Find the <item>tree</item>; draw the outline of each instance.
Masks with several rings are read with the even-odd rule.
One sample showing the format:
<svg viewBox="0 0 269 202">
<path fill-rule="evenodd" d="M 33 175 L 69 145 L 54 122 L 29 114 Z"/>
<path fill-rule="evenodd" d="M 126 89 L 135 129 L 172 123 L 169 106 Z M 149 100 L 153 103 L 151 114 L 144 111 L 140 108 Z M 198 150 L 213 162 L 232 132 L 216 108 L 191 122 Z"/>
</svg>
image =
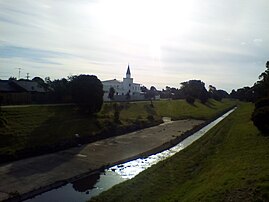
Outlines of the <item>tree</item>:
<svg viewBox="0 0 269 202">
<path fill-rule="evenodd" d="M 269 136 L 269 121 L 268 123 L 269 117 L 269 98 L 263 98 L 265 99 L 261 99 L 255 103 L 255 108 L 252 114 L 252 118 L 251 118 L 255 126 L 261 131 L 263 135 Z"/>
<path fill-rule="evenodd" d="M 147 87 L 143 86 L 141 86 L 141 92 L 147 93 L 146 92 L 148 91 Z"/>
<path fill-rule="evenodd" d="M 49 87 L 47 83 L 45 83 L 45 82 L 42 78 L 38 77 L 35 77 L 31 80 L 34 81 L 44 88 L 46 90 L 48 90 Z"/>
<path fill-rule="evenodd" d="M 53 81 L 51 81 L 48 87 L 49 88 L 51 88 L 50 92 L 50 96 L 53 102 L 60 103 L 72 102 L 71 101 L 71 95 L 70 84 L 68 80 L 64 78 L 60 79 L 57 79 Z M 48 85 L 47 83 L 46 85 Z"/>
<path fill-rule="evenodd" d="M 220 91 L 216 89 L 217 88 L 211 85 L 209 85 L 209 93 L 210 97 L 218 101 L 221 101 L 222 99 L 222 97 Z"/>
<path fill-rule="evenodd" d="M 11 77 L 10 76 L 9 81 L 14 81 L 18 79 L 15 77 Z"/>
<path fill-rule="evenodd" d="M 148 90 L 146 94 L 146 98 L 150 99 L 152 99 L 150 100 L 155 99 L 155 95 L 156 95 L 158 91 L 157 90 L 153 85 L 152 87 L 151 85 L 150 90 Z"/>
<path fill-rule="evenodd" d="M 269 136 L 269 122 L 268 124 L 269 116 L 269 61 L 267 61 L 266 64 L 266 70 L 259 77 L 260 81 L 256 82 L 252 88 L 252 91 L 255 99 L 261 98 L 255 103 L 255 108 L 252 114 L 252 120 L 254 124 L 262 133 L 263 134 Z"/>
<path fill-rule="evenodd" d="M 110 87 L 108 97 L 110 100 L 114 100 L 115 89 L 112 87 Z"/>
<path fill-rule="evenodd" d="M 130 90 L 126 93 L 125 97 L 128 102 L 131 98 L 130 91 Z"/>
<path fill-rule="evenodd" d="M 205 87 L 205 83 L 200 80 L 190 80 L 186 82 L 182 82 L 181 85 L 182 85 L 180 89 L 182 94 L 185 96 L 183 97 L 187 97 L 189 96 L 195 98 L 200 99 L 201 102 L 204 103 L 208 100 L 209 96 L 209 95 Z"/>
<path fill-rule="evenodd" d="M 80 75 L 78 76 L 74 76 L 70 77 L 70 83 L 72 98 L 75 103 L 81 108 L 85 110 L 90 114 L 96 113 L 100 111 L 103 103 L 103 94 L 104 94 L 103 90 L 103 86 L 101 82 L 96 76 L 92 75 Z"/>
<path fill-rule="evenodd" d="M 266 70 L 262 73 L 261 74 L 259 77 L 260 81 L 259 80 L 256 84 L 257 86 L 256 91 L 257 89 L 260 93 L 260 97 L 262 97 L 269 96 L 269 61 L 267 61 L 266 64 Z"/>
</svg>

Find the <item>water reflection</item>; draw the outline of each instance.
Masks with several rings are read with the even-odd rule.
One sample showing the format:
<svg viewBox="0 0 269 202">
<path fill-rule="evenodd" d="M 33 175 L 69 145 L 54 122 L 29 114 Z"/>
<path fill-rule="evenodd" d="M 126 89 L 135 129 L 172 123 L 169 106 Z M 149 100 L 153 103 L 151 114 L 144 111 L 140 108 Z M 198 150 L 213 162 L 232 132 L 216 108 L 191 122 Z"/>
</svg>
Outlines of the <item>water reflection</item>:
<svg viewBox="0 0 269 202">
<path fill-rule="evenodd" d="M 92 189 L 93 189 L 95 185 L 100 178 L 100 173 L 97 173 L 93 174 L 89 176 L 85 177 L 81 179 L 76 180 L 75 182 L 71 183 L 75 191 L 82 192 L 87 192 Z"/>
<path fill-rule="evenodd" d="M 202 136 L 214 126 L 226 117 L 236 109 L 233 109 L 220 117 L 214 121 L 207 125 L 197 132 L 185 139 L 181 142 L 175 146 L 162 152 L 152 155 L 146 158 L 141 158 L 118 165 L 112 167 L 106 170 L 105 172 L 109 171 L 113 171 L 120 175 L 123 178 L 131 179 L 141 172 L 155 164 L 167 158 L 172 156 L 178 152 L 185 148 L 191 144 Z"/>
<path fill-rule="evenodd" d="M 110 188 L 116 184 L 118 184 L 126 180 L 116 173 L 111 171 L 107 171 L 105 172 L 101 172 L 95 173 L 84 178 L 78 180 L 72 183 L 69 183 L 64 186 L 49 191 L 41 194 L 25 201 L 30 202 L 37 202 L 58 201 L 72 202 L 77 201 L 86 201 L 93 197 L 98 195 L 102 192 L 109 189 Z"/>
</svg>

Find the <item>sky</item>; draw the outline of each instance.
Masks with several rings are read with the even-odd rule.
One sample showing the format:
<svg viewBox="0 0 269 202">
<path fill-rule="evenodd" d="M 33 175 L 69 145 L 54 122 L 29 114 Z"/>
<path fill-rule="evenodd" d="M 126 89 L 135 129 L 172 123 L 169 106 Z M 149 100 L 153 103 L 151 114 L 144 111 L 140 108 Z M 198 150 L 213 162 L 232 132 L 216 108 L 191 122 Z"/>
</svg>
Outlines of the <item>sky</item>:
<svg viewBox="0 0 269 202">
<path fill-rule="evenodd" d="M 132 0 L 4 0 L 0 0 L 0 79 L 7 79 L 12 76 L 18 78 L 20 69 L 20 78 L 25 78 L 28 72 L 31 78 L 38 76 L 42 78 L 49 77 L 53 80 L 67 77 L 72 75 L 85 74 L 95 75 L 101 80 L 117 79 L 122 80 L 129 64 L 134 81 L 147 87 L 154 86 L 158 89 L 162 89 L 167 86 L 179 88 L 181 82 L 196 79 L 204 81 L 207 87 L 211 85 L 229 92 L 234 89 L 246 86 L 251 86 L 258 80 L 258 76 L 265 70 L 265 64 L 269 57 L 269 0 L 263 0 Z"/>
</svg>

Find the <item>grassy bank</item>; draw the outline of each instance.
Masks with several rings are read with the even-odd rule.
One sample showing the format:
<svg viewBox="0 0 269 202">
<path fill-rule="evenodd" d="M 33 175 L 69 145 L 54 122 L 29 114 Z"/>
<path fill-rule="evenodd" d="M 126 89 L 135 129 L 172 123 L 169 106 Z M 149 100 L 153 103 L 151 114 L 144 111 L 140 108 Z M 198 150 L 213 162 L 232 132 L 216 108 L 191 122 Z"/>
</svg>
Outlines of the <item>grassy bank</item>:
<svg viewBox="0 0 269 202">
<path fill-rule="evenodd" d="M 258 130 L 253 125 L 250 119 L 253 108 L 253 104 L 242 104 L 234 113 L 211 130 L 203 137 L 181 152 L 141 173 L 133 179 L 125 182 L 114 187 L 108 191 L 103 193 L 98 197 L 93 199 L 93 201 L 269 201 L 269 138 L 262 136 Z"/>
<path fill-rule="evenodd" d="M 76 144 L 88 142 L 138 129 L 143 128 L 160 123 L 162 116 L 169 116 L 175 119 L 189 118 L 204 119 L 209 119 L 234 104 L 234 101 L 226 100 L 219 102 L 210 100 L 206 106 L 196 101 L 195 105 L 189 105 L 183 100 L 173 100 L 169 101 L 158 101 L 154 102 L 154 107 L 150 107 L 150 102 L 146 102 L 123 103 L 118 104 L 120 108 L 120 123 L 114 121 L 114 103 L 105 103 L 101 111 L 95 116 L 91 117 L 82 113 L 74 106 L 35 106 L 18 108 L 4 108 L 2 111 L 4 118 L 6 121 L 0 128 L 0 156 L 1 161 L 9 160 L 54 151 L 76 145 Z M 79 134 L 80 138 L 76 138 L 74 134 Z"/>
</svg>

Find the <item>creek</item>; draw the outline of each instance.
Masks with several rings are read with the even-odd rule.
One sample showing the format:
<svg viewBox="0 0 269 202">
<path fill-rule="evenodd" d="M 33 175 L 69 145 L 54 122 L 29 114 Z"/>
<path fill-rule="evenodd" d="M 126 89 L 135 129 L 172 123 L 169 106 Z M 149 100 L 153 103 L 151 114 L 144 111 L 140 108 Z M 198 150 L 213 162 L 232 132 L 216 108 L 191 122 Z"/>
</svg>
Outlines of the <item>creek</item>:
<svg viewBox="0 0 269 202">
<path fill-rule="evenodd" d="M 50 190 L 34 197 L 26 200 L 28 202 L 62 201 L 68 202 L 79 201 L 86 201 L 117 184 L 134 177 L 141 172 L 155 164 L 163 160 L 172 156 L 178 152 L 185 148 L 204 135 L 204 134 L 234 111 L 237 108 L 234 108 L 221 116 L 204 127 L 195 133 L 185 139 L 179 143 L 177 145 L 156 154 L 151 155 L 145 158 L 140 158 L 121 164 L 111 167 L 102 171 L 93 173 L 85 177 L 69 183 L 61 187 Z"/>
</svg>

